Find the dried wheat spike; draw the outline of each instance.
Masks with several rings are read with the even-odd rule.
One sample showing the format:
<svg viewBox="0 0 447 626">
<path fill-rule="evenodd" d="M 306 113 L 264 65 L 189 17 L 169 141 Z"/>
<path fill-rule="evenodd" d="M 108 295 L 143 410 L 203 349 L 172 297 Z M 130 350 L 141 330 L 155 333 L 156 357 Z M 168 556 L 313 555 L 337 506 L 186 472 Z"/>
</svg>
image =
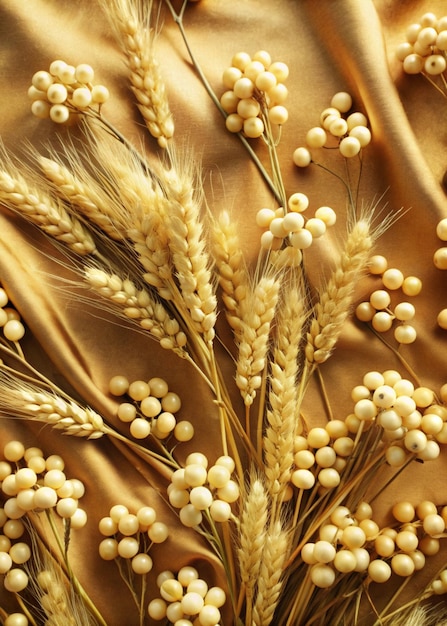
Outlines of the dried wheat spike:
<svg viewBox="0 0 447 626">
<path fill-rule="evenodd" d="M 187 342 L 186 334 L 181 330 L 178 321 L 170 316 L 159 301 L 154 299 L 146 289 L 137 287 L 130 279 L 123 279 L 116 274 L 109 273 L 99 268 L 86 268 L 84 273 L 86 282 L 110 304 L 112 309 L 119 312 L 123 318 L 134 321 L 143 329 L 148 331 L 150 335 L 157 339 L 163 348 L 172 350 L 182 357 L 186 355 L 184 348 Z"/>
<path fill-rule="evenodd" d="M 278 603 L 283 583 L 284 566 L 290 549 L 290 535 L 283 527 L 281 521 L 271 522 L 266 536 L 265 541 L 258 581 L 257 594 L 253 614 L 253 624 L 257 626 L 268 626 L 272 621 L 276 607 Z"/>
<path fill-rule="evenodd" d="M 311 364 L 321 364 L 329 358 L 342 330 L 344 324 L 349 314 L 356 283 L 360 275 L 365 271 L 374 240 L 368 220 L 363 219 L 356 222 L 348 234 L 344 249 L 338 262 L 326 286 L 320 293 L 319 301 L 316 305 L 307 338 L 307 344 L 305 350 L 307 361 Z"/>
<path fill-rule="evenodd" d="M 250 475 L 248 484 L 243 492 L 243 506 L 240 518 L 240 546 L 237 551 L 242 583 L 244 583 L 247 602 L 251 604 L 254 597 L 256 585 L 258 581 L 261 564 L 261 558 L 266 536 L 266 527 L 268 516 L 269 499 L 262 481 L 253 470 Z"/>
<path fill-rule="evenodd" d="M 53 198 L 47 192 L 28 184 L 24 177 L 16 170 L 10 172 L 4 169 L 0 171 L 0 202 L 13 211 L 19 214 L 32 223 L 36 225 L 44 232 L 65 245 L 81 256 L 89 255 L 95 252 L 96 247 L 91 235 L 78 219 L 68 213 L 61 201 Z"/>
<path fill-rule="evenodd" d="M 84 180 L 59 161 L 38 155 L 37 158 L 40 166 L 47 179 L 52 182 L 55 193 L 61 198 L 77 208 L 86 217 L 112 239 L 121 240 L 125 238 L 126 234 L 110 209 L 110 202 L 105 198 L 102 190 L 93 179 L 84 173 Z"/>
<path fill-rule="evenodd" d="M 264 448 L 265 470 L 269 492 L 272 497 L 281 498 L 290 482 L 293 463 L 293 442 L 299 426 L 300 416 L 298 381 L 298 356 L 303 336 L 303 327 L 306 321 L 305 298 L 297 275 L 294 271 L 291 278 L 285 285 L 276 316 L 275 339 L 270 367 L 269 407 L 267 411 L 267 424 L 263 444 Z"/>
<path fill-rule="evenodd" d="M 241 322 L 240 307 L 248 292 L 248 273 L 237 231 L 237 224 L 231 221 L 229 213 L 224 210 L 214 222 L 212 231 L 213 253 L 215 261 L 219 284 L 222 290 L 222 299 L 225 306 L 225 312 L 229 325 L 238 333 L 241 329 Z"/>
<path fill-rule="evenodd" d="M 166 148 L 168 140 L 174 135 L 174 123 L 159 65 L 154 52 L 156 33 L 150 24 L 151 20 L 151 2 L 143 3 L 136 0 L 112 0 L 104 3 L 105 9 L 111 21 L 122 49 L 125 55 L 129 73 L 131 88 L 136 98 L 138 108 L 151 135 L 157 139 L 160 147 Z"/>
<path fill-rule="evenodd" d="M 236 370 L 236 383 L 246 406 L 250 406 L 253 402 L 256 395 L 256 391 L 262 384 L 262 373 L 265 367 L 270 335 L 271 323 L 274 317 L 279 294 L 280 279 L 270 276 L 262 276 L 257 284 L 251 286 L 241 311 L 241 327 Z"/>
<path fill-rule="evenodd" d="M 215 334 L 214 329 L 217 317 L 217 300 L 210 267 L 211 263 L 203 230 L 200 207 L 200 198 L 196 198 L 194 179 L 190 164 L 175 164 L 176 156 L 170 151 L 172 166 L 169 170 L 162 170 L 160 176 L 166 196 L 167 206 L 166 210 L 168 243 L 181 295 L 181 301 L 177 300 L 176 306 L 185 307 L 193 327 L 203 338 L 208 345 L 213 341 Z"/>
<path fill-rule="evenodd" d="M 0 403 L 0 414 L 35 421 L 62 431 L 68 435 L 93 439 L 100 438 L 109 431 L 105 425 L 101 416 L 90 408 L 83 408 L 71 400 L 67 400 L 55 393 L 47 392 L 8 378 L 3 375 L 0 379 L 1 398 Z"/>
<path fill-rule="evenodd" d="M 97 133 L 89 135 L 90 147 L 96 161 L 102 164 L 102 170 L 99 175 L 107 180 L 108 208 L 111 221 L 116 224 L 119 231 L 123 230 L 144 270 L 142 276 L 146 283 L 155 288 L 162 299 L 172 300 L 176 291 L 171 258 L 168 245 L 166 206 L 166 197 L 164 192 L 144 167 L 136 154 L 120 143 L 106 135 Z"/>
</svg>

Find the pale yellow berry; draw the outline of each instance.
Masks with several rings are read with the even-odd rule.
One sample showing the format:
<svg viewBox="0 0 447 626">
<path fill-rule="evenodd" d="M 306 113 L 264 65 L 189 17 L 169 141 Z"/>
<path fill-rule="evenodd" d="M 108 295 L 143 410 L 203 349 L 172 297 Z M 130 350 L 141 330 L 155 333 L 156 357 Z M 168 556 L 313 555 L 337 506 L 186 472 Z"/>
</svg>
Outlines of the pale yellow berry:
<svg viewBox="0 0 447 626">
<path fill-rule="evenodd" d="M 440 328 L 445 329 L 443 330 L 447 329 L 447 309 L 443 309 L 438 313 L 437 318 L 437 322 Z"/>
<path fill-rule="evenodd" d="M 402 286 L 402 290 L 405 295 L 413 297 L 418 295 L 422 288 L 422 281 L 418 278 L 414 276 L 409 276 L 404 279 Z"/>
<path fill-rule="evenodd" d="M 232 90 L 223 93 L 220 99 L 220 103 L 225 112 L 230 114 L 232 113 L 236 113 L 238 104 L 240 99 L 236 95 Z"/>
<path fill-rule="evenodd" d="M 328 588 L 334 583 L 336 574 L 334 570 L 330 566 L 323 563 L 317 563 L 311 567 L 311 578 L 312 582 L 316 587 L 323 588 Z"/>
<path fill-rule="evenodd" d="M 343 549 L 338 551 L 335 556 L 333 564 L 336 570 L 342 573 L 348 573 L 354 571 L 357 565 L 357 560 L 353 552 L 347 549 Z"/>
<path fill-rule="evenodd" d="M 285 63 L 281 62 L 273 62 L 268 68 L 269 72 L 271 72 L 277 78 L 278 82 L 284 82 L 287 78 L 289 74 L 289 68 Z"/>
<path fill-rule="evenodd" d="M 252 61 L 251 57 L 248 53 L 244 52 L 237 52 L 233 57 L 231 62 L 232 66 L 233 66 L 243 71 L 247 65 Z"/>
<path fill-rule="evenodd" d="M 390 268 L 386 269 L 382 276 L 382 280 L 385 287 L 392 290 L 398 289 L 402 286 L 404 278 L 403 273 L 396 268 Z"/>
<path fill-rule="evenodd" d="M 242 99 L 247 98 L 252 98 L 254 91 L 254 85 L 253 81 L 246 77 L 243 77 L 235 82 L 233 89 L 234 93 L 238 98 Z"/>
<path fill-rule="evenodd" d="M 243 131 L 246 136 L 250 138 L 258 138 L 263 134 L 264 130 L 264 125 L 261 119 L 257 117 L 251 117 L 244 120 L 243 126 Z"/>
<path fill-rule="evenodd" d="M 109 384 L 109 390 L 111 394 L 115 396 L 119 396 L 124 395 L 127 391 L 129 387 L 129 383 L 128 379 L 124 376 L 120 375 L 116 375 L 110 379 Z"/>
<path fill-rule="evenodd" d="M 447 241 L 447 218 L 442 218 L 438 223 L 436 229 L 436 233 L 439 239 L 443 241 Z"/>
<path fill-rule="evenodd" d="M 346 92 L 338 92 L 331 98 L 331 107 L 338 109 L 342 113 L 347 113 L 352 106 L 352 98 L 350 94 Z"/>
<path fill-rule="evenodd" d="M 353 127 L 349 132 L 349 136 L 356 138 L 359 142 L 362 148 L 366 147 L 371 141 L 371 131 L 365 126 L 359 125 Z"/>
<path fill-rule="evenodd" d="M 67 90 L 65 86 L 59 83 L 55 83 L 50 85 L 47 91 L 47 97 L 49 102 L 53 104 L 60 104 L 64 103 L 67 99 L 68 94 Z"/>
<path fill-rule="evenodd" d="M 371 561 L 368 567 L 368 575 L 374 582 L 381 583 L 388 581 L 392 574 L 391 568 L 388 563 L 380 559 L 376 559 Z"/>
<path fill-rule="evenodd" d="M 75 89 L 72 94 L 70 99 L 73 105 L 77 108 L 83 109 L 88 107 L 92 101 L 92 94 L 90 89 L 86 87 L 80 87 Z"/>
<path fill-rule="evenodd" d="M 438 269 L 445 270 L 447 269 L 447 247 L 441 247 L 434 253 L 434 257 L 433 258 L 434 264 Z"/>
<path fill-rule="evenodd" d="M 269 119 L 272 124 L 281 125 L 287 122 L 288 118 L 288 110 L 284 106 L 280 105 L 275 105 L 269 109 L 268 115 Z"/>
<path fill-rule="evenodd" d="M 347 122 L 349 131 L 358 126 L 366 127 L 368 123 L 368 121 L 366 117 L 363 113 L 359 112 L 354 112 L 347 117 Z"/>
<path fill-rule="evenodd" d="M 239 101 L 237 107 L 237 113 L 241 118 L 246 119 L 253 117 L 257 117 L 260 111 L 260 105 L 258 101 L 253 98 L 244 98 Z"/>
<path fill-rule="evenodd" d="M 313 127 L 307 132 L 306 137 L 306 144 L 311 148 L 321 148 L 326 144 L 327 140 L 327 135 L 325 131 L 322 127 Z"/>
<path fill-rule="evenodd" d="M 294 164 L 298 167 L 305 167 L 309 166 L 312 160 L 311 154 L 307 148 L 303 147 L 299 147 L 294 150 L 293 156 L 293 160 Z"/>
</svg>

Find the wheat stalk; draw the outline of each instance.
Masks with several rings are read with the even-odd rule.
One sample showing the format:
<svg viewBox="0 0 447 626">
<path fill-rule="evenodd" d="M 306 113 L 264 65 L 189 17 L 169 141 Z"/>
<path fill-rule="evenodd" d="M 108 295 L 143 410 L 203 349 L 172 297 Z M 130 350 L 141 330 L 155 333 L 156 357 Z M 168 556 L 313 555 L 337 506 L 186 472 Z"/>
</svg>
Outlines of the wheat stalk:
<svg viewBox="0 0 447 626">
<path fill-rule="evenodd" d="M 51 159 L 37 154 L 38 162 L 47 179 L 53 183 L 55 193 L 75 207 L 94 224 L 114 240 L 122 240 L 126 234 L 115 217 L 114 213 L 110 209 L 110 204 L 104 196 L 102 190 L 92 177 L 88 177 L 86 171 L 81 169 L 78 161 L 71 160 L 76 164 L 78 170 L 77 175 L 56 159 Z M 83 178 L 78 175 L 82 172 Z"/>
<path fill-rule="evenodd" d="M 76 217 L 70 215 L 61 202 L 53 198 L 47 192 L 30 185 L 20 173 L 15 169 L 10 172 L 5 169 L 0 169 L 0 202 L 13 211 L 19 214 L 56 240 L 65 244 L 76 253 L 83 256 L 92 254 L 97 250 L 91 235 Z"/>
<path fill-rule="evenodd" d="M 285 530 L 280 520 L 270 524 L 265 539 L 265 543 L 263 551 L 257 589 L 257 594 L 253 612 L 253 624 L 257 626 L 268 626 L 272 621 L 276 607 L 278 603 L 283 583 L 284 567 L 290 547 L 290 534 Z"/>
<path fill-rule="evenodd" d="M 298 376 L 299 372 L 298 357 L 306 315 L 304 307 L 304 298 L 299 279 L 294 271 L 293 279 L 287 282 L 278 310 L 275 332 L 275 340 L 270 367 L 269 407 L 266 412 L 267 422 L 263 443 L 266 476 L 269 492 L 273 499 L 281 499 L 290 481 L 293 463 L 293 442 L 299 426 L 299 401 Z"/>
<path fill-rule="evenodd" d="M 105 11 L 109 16 L 126 59 L 132 91 L 136 98 L 138 108 L 151 135 L 158 140 L 160 147 L 166 147 L 168 140 L 174 135 L 174 123 L 167 96 L 165 84 L 162 78 L 159 65 L 154 53 L 156 34 L 154 30 L 150 25 L 150 16 L 152 8 L 152 2 L 143 3 L 132 0 L 112 0 L 104 3 Z"/>
<path fill-rule="evenodd" d="M 98 177 L 105 179 L 109 197 L 108 214 L 112 223 L 117 225 L 117 229 L 124 233 L 144 270 L 142 277 L 150 286 L 155 288 L 162 299 L 172 300 L 176 291 L 168 245 L 166 208 L 166 196 L 160 185 L 155 182 L 153 174 L 143 166 L 139 157 L 124 145 L 102 133 L 90 133 L 88 137 L 92 154 L 97 162 L 101 164 L 101 170 L 97 173 Z"/>
<path fill-rule="evenodd" d="M 240 515 L 239 535 L 240 539 L 240 546 L 237 552 L 241 579 L 246 598 L 247 610 L 250 612 L 254 598 L 256 585 L 258 581 L 261 564 L 261 558 L 266 536 L 266 528 L 268 516 L 269 499 L 262 480 L 252 471 L 249 478 L 249 483 L 242 499 L 243 505 Z"/>
<path fill-rule="evenodd" d="M 366 268 L 370 252 L 374 242 L 374 235 L 371 230 L 370 223 L 367 219 L 361 219 L 356 222 L 348 234 L 343 252 L 325 288 L 321 291 L 318 302 L 315 307 L 308 334 L 305 352 L 306 358 L 309 364 L 314 365 L 322 363 L 329 358 L 341 332 L 350 310 L 353 295 L 358 278 Z"/>
<path fill-rule="evenodd" d="M 192 327 L 202 336 L 206 344 L 210 344 L 214 338 L 215 332 L 214 328 L 217 317 L 217 299 L 210 269 L 211 264 L 203 231 L 200 213 L 200 202 L 195 193 L 194 177 L 191 172 L 191 165 L 185 164 L 176 168 L 176 159 L 174 153 L 170 151 L 171 161 L 174 165 L 169 170 L 163 169 L 160 176 L 167 199 L 166 215 L 168 224 L 167 231 L 169 248 L 181 294 L 181 301 L 177 300 L 176 304 L 181 307 L 185 306 L 190 318 Z"/>
<path fill-rule="evenodd" d="M 58 430 L 62 430 L 64 434 L 92 439 L 97 439 L 108 433 L 108 429 L 100 415 L 90 408 L 83 408 L 72 400 L 67 400 L 56 393 L 51 393 L 40 389 L 36 389 L 29 385 L 7 378 L 3 372 L 0 379 L 1 388 L 0 413 L 9 417 L 16 417 L 23 418 L 49 425 Z"/>
<path fill-rule="evenodd" d="M 186 335 L 181 329 L 177 320 L 169 315 L 160 302 L 156 301 L 146 289 L 137 287 L 134 282 L 127 278 L 123 279 L 116 274 L 110 273 L 98 268 L 87 267 L 84 273 L 87 284 L 108 301 L 114 309 L 118 309 L 123 317 L 129 320 L 135 320 L 141 328 L 147 331 L 158 340 L 163 348 L 172 350 L 182 357 L 187 357 L 184 348 L 186 344 Z"/>
<path fill-rule="evenodd" d="M 275 312 L 279 294 L 280 284 L 280 278 L 266 275 L 261 277 L 257 283 L 251 286 L 241 310 L 241 326 L 236 369 L 236 383 L 246 406 L 250 406 L 253 402 L 256 395 L 256 391 L 262 384 L 262 373 L 265 367 L 268 348 L 271 325 Z"/>
<path fill-rule="evenodd" d="M 237 226 L 231 220 L 227 211 L 223 211 L 213 223 L 212 233 L 213 251 L 219 283 L 222 290 L 222 299 L 225 306 L 226 318 L 231 328 L 237 332 L 241 330 L 241 322 L 240 307 L 247 295 L 248 289 L 248 274 L 237 231 Z"/>
</svg>

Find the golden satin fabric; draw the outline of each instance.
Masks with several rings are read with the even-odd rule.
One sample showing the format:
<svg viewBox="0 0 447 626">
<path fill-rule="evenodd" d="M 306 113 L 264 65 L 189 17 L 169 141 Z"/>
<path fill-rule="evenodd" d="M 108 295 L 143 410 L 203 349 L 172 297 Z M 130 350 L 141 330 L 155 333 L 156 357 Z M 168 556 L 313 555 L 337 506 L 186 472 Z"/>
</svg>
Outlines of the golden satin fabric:
<svg viewBox="0 0 447 626">
<path fill-rule="evenodd" d="M 447 305 L 446 274 L 434 268 L 431 256 L 441 244 L 434 230 L 439 219 L 447 216 L 447 203 L 441 183 L 447 164 L 445 125 L 447 103 L 422 78 L 403 75 L 394 47 L 404 39 L 405 28 L 429 10 L 441 17 L 447 8 L 442 0 L 401 2 L 397 0 L 242 0 L 204 0 L 187 8 L 185 24 L 191 46 L 216 93 L 223 92 L 219 78 L 235 52 L 265 49 L 290 67 L 288 115 L 279 150 L 288 194 L 301 190 L 310 197 L 310 213 L 321 205 L 332 205 L 339 217 L 337 225 L 313 247 L 305 262 L 313 285 L 324 282 L 345 230 L 345 196 L 343 187 L 319 169 L 298 170 L 290 160 L 294 149 L 303 144 L 306 130 L 318 124 L 319 114 L 338 90 L 352 93 L 355 108 L 368 114 L 374 142 L 365 149 L 359 196 L 366 206 L 379 200 L 387 212 L 411 209 L 379 239 L 376 250 L 407 275 L 417 275 L 423 282 L 422 294 L 415 299 L 418 339 L 401 350 L 424 384 L 437 392 L 447 380 L 447 333 L 437 328 L 435 315 Z M 214 458 L 219 429 L 212 398 L 198 376 L 175 357 L 140 335 L 101 320 L 74 297 L 69 299 L 51 275 L 71 274 L 49 256 L 55 253 L 38 231 L 4 209 L 0 215 L 0 278 L 28 327 L 24 352 L 56 382 L 84 399 L 123 433 L 128 428 L 114 417 L 116 403 L 107 392 L 108 379 L 120 372 L 131 380 L 161 375 L 182 398 L 182 416 L 193 421 L 197 434 L 191 443 L 181 446 L 181 456 L 197 449 Z M 150 504 L 173 530 L 167 542 L 153 548 L 154 571 L 195 564 L 210 584 L 224 581 L 217 560 L 196 534 L 182 528 L 157 491 L 167 486 L 168 474 L 108 439 L 89 442 L 63 436 L 39 425 L 11 420 L 0 423 L 0 443 L 19 438 L 28 446 L 40 445 L 46 454 L 58 453 L 65 459 L 67 476 L 80 478 L 87 485 L 82 504 L 89 514 L 88 527 L 73 534 L 70 548 L 74 569 L 111 626 L 137 625 L 135 610 L 115 568 L 94 554 L 100 539 L 96 524 L 118 500 L 133 509 Z M 111 96 L 103 114 L 126 136 L 137 143 L 145 133 L 126 87 L 125 68 L 105 18 L 94 3 L 53 0 L 0 0 L 0 133 L 7 149 L 18 153 L 25 139 L 38 147 L 68 131 L 32 117 L 26 94 L 32 75 L 59 57 L 74 65 L 85 62 L 94 66 L 98 81 L 109 86 Z M 227 208 L 239 225 L 243 248 L 251 263 L 255 259 L 259 235 L 254 218 L 259 208 L 276 204 L 237 138 L 226 133 L 222 119 L 190 66 L 180 35 L 167 14 L 157 47 L 175 121 L 177 142 L 191 145 L 202 164 L 207 203 L 214 212 Z M 348 323 L 333 356 L 321 369 L 336 418 L 343 418 L 353 409 L 349 392 L 367 370 L 397 369 L 406 375 L 397 358 L 359 324 Z M 438 461 L 414 466 L 375 503 L 375 517 L 383 521 L 395 499 L 431 500 L 438 504 L 447 504 L 445 481 L 447 450 Z M 310 423 L 323 424 L 326 416 L 317 385 L 305 402 L 304 413 Z M 365 278 L 357 287 L 356 300 L 360 301 L 381 284 L 379 279 Z M 427 568 L 409 585 L 409 595 L 430 576 Z M 446 549 L 432 561 L 432 573 L 446 560 Z M 145 138 L 148 153 L 158 150 L 155 141 Z M 262 158 L 267 156 L 260 142 L 255 143 Z"/>
</svg>

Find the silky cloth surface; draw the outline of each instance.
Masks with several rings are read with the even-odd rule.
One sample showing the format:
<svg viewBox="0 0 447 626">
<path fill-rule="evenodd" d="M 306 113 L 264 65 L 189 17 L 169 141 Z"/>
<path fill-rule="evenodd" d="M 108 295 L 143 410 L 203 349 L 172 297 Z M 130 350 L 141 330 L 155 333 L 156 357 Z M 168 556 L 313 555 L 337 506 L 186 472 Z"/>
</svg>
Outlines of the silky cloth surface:
<svg viewBox="0 0 447 626">
<path fill-rule="evenodd" d="M 205 0 L 188 6 L 184 23 L 192 49 L 216 93 L 222 93 L 221 76 L 235 52 L 265 49 L 289 66 L 289 119 L 283 130 L 279 151 L 288 194 L 298 191 L 308 194 L 312 209 L 328 204 L 339 214 L 338 224 L 319 241 L 305 260 L 311 284 L 318 288 L 328 276 L 346 229 L 346 199 L 344 186 L 319 168 L 298 171 L 290 157 L 338 90 L 352 93 L 355 108 L 368 115 L 374 142 L 365 149 L 358 198 L 366 207 L 378 202 L 386 214 L 406 211 L 379 240 L 375 249 L 406 275 L 417 275 L 423 282 L 422 294 L 415 299 L 417 341 L 400 350 L 423 384 L 438 392 L 447 375 L 446 333 L 437 327 L 436 314 L 447 306 L 446 275 L 433 266 L 432 255 L 441 244 L 435 233 L 436 223 L 447 214 L 447 203 L 441 183 L 446 168 L 445 101 L 422 77 L 405 76 L 394 50 L 403 39 L 406 27 L 428 10 L 443 16 L 444 1 L 355 0 L 317 1 L 266 0 Z M 29 360 L 54 381 L 84 400 L 119 430 L 127 428 L 115 418 L 116 402 L 108 393 L 108 380 L 115 374 L 124 374 L 131 380 L 163 376 L 182 399 L 182 415 L 195 423 L 196 437 L 179 451 L 179 458 L 196 449 L 215 459 L 219 427 L 213 400 L 202 380 L 175 357 L 140 335 L 97 317 L 96 312 L 69 296 L 51 276 L 71 273 L 50 255 L 57 254 L 38 231 L 5 209 L 0 214 L 0 279 L 28 327 L 24 348 Z M 169 473 L 155 462 L 148 464 L 112 440 L 87 441 L 66 437 L 38 425 L 11 419 L 0 424 L 1 443 L 17 438 L 28 446 L 39 445 L 47 454 L 58 453 L 65 459 L 67 475 L 83 480 L 87 488 L 83 503 L 90 521 L 85 531 L 74 533 L 70 550 L 74 568 L 110 626 L 138 624 L 134 606 L 122 588 L 116 568 L 98 558 L 93 548 L 100 540 L 96 524 L 118 500 L 133 510 L 148 503 L 173 530 L 169 541 L 152 549 L 156 571 L 194 564 L 217 585 L 225 580 L 218 561 L 199 536 L 183 528 L 158 493 L 168 485 Z M 143 135 L 150 160 L 159 151 L 155 141 L 147 137 L 127 86 L 125 65 L 101 9 L 93 2 L 0 0 L 0 134 L 7 150 L 19 153 L 26 140 L 38 148 L 68 131 L 32 117 L 26 93 L 33 73 L 60 57 L 72 64 L 91 63 L 98 81 L 108 86 L 112 96 L 103 113 L 130 140 L 138 143 Z M 207 204 L 214 213 L 226 208 L 237 222 L 242 245 L 249 264 L 254 264 L 260 239 L 254 216 L 261 207 L 275 207 L 274 199 L 237 138 L 226 132 L 221 118 L 191 66 L 179 33 L 166 11 L 157 49 L 175 121 L 176 142 L 189 145 L 201 165 Z M 343 418 L 352 411 L 351 390 L 368 370 L 397 369 L 405 374 L 399 359 L 358 322 L 347 323 L 333 356 L 321 369 L 335 418 Z M 396 499 L 447 504 L 445 481 L 446 450 L 437 461 L 407 468 L 404 478 L 388 488 L 374 505 L 377 519 L 386 520 Z M 328 416 L 317 384 L 306 399 L 303 410 L 308 423 L 322 425 Z M 369 277 L 358 283 L 355 302 L 365 299 L 381 280 Z M 409 585 L 409 596 L 431 576 L 426 570 Z M 433 560 L 432 573 L 447 559 L 445 551 Z M 256 148 L 263 159 L 268 155 L 259 141 Z M 321 161 L 329 165 L 331 155 L 323 155 Z M 222 332 L 229 347 L 232 338 Z M 344 174 L 340 158 L 336 167 Z M 231 361 L 226 366 L 231 381 Z"/>
</svg>

